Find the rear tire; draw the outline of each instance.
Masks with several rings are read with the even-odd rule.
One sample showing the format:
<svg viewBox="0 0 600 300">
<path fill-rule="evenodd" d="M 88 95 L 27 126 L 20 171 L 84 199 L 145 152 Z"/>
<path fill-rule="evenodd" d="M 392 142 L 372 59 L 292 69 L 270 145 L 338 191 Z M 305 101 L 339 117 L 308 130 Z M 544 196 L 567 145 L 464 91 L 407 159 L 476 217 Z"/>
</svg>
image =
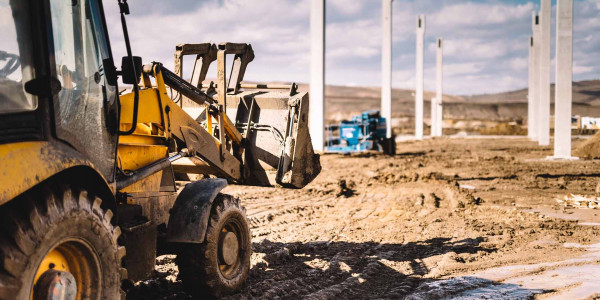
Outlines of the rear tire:
<svg viewBox="0 0 600 300">
<path fill-rule="evenodd" d="M 121 283 L 126 275 L 125 269 L 121 268 L 121 261 L 125 253 L 125 247 L 119 246 L 117 242 L 121 230 L 111 224 L 112 212 L 101 208 L 102 200 L 82 189 L 59 184 L 40 186 L 0 207 L 0 299 L 35 299 L 48 291 L 43 280 L 37 278 L 47 278 L 53 274 L 72 275 L 76 282 L 77 299 L 118 299 L 122 297 Z"/>
<path fill-rule="evenodd" d="M 229 195 L 219 194 L 213 204 L 204 243 L 200 244 L 180 244 L 176 260 L 179 270 L 179 276 L 187 292 L 195 296 L 221 297 L 239 291 L 247 279 L 250 267 L 251 245 L 251 236 L 245 212 L 238 199 Z M 237 250 L 228 250 L 232 244 L 237 246 Z M 234 236 L 238 242 L 232 241 Z"/>
</svg>

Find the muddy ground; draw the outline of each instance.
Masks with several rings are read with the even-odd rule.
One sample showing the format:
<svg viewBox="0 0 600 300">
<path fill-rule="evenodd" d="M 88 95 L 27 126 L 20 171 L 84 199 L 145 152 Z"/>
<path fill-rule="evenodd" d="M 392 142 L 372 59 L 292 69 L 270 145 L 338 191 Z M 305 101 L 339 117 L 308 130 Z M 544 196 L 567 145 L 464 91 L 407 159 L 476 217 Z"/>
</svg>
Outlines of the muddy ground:
<svg viewBox="0 0 600 300">
<path fill-rule="evenodd" d="M 600 175 L 600 161 L 544 161 L 552 151 L 522 139 L 444 139 L 399 143 L 397 156 L 391 157 L 375 154 L 322 156 L 323 173 L 303 190 L 230 186 L 225 191 L 241 198 L 249 217 L 253 239 L 252 267 L 248 281 L 242 291 L 229 298 L 234 299 L 262 298 L 373 299 L 500 298 L 545 298 L 555 296 L 584 284 L 580 282 L 538 288 L 511 281 L 516 275 L 500 276 L 495 268 L 528 265 L 541 267 L 525 271 L 530 275 L 557 269 L 556 265 L 543 263 L 562 262 L 569 266 L 599 266 L 600 258 L 583 261 L 576 260 L 589 254 L 586 246 L 599 242 L 600 226 L 581 226 L 578 222 L 599 223 L 598 211 L 566 208 L 555 201 L 570 193 L 595 195 Z M 149 299 L 188 299 L 179 282 L 173 256 L 162 256 L 157 259 L 156 273 L 153 279 L 138 283 L 130 297 Z M 600 282 L 595 291 L 592 283 L 583 298 L 600 292 Z"/>
</svg>

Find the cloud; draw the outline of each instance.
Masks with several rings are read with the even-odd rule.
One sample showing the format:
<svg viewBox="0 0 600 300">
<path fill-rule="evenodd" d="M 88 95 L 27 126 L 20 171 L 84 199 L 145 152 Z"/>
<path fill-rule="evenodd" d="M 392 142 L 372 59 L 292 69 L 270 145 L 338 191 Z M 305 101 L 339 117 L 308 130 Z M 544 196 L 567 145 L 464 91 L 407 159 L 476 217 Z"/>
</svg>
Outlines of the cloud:
<svg viewBox="0 0 600 300">
<path fill-rule="evenodd" d="M 582 66 L 575 64 L 573 68 L 573 74 L 576 75 L 584 74 L 593 72 L 595 69 L 594 67 L 590 66 Z"/>
<path fill-rule="evenodd" d="M 445 64 L 443 69 L 446 76 L 467 75 L 471 74 L 475 74 L 481 71 L 482 67 L 480 64 L 474 63 L 456 63 L 454 64 Z"/>
<path fill-rule="evenodd" d="M 425 66 L 425 85 L 427 89 L 435 88 L 435 41 L 437 37 L 444 37 L 445 91 L 454 94 L 469 94 L 499 92 L 526 87 L 528 82 L 528 38 L 531 34 L 531 12 L 538 9 L 539 0 L 508 1 L 494 0 L 394 0 L 393 6 L 393 87 L 414 89 L 415 57 L 415 22 L 418 14 L 427 14 Z M 171 69 L 174 46 L 179 43 L 218 42 L 228 41 L 252 43 L 256 56 L 255 61 L 248 66 L 247 79 L 255 81 L 286 81 L 309 82 L 310 50 L 310 0 L 187 0 L 167 1 L 137 0 L 130 2 L 132 14 L 128 17 L 134 52 L 146 61 L 162 61 Z M 326 80 L 328 84 L 379 86 L 381 78 L 381 1 L 369 0 L 328 0 L 326 9 L 327 17 Z M 600 66 L 597 62 L 600 52 L 600 0 L 575 0 L 574 79 L 581 80 L 599 76 Z M 105 1 L 106 10 L 114 53 L 118 56 L 125 54 L 116 3 Z"/>
<path fill-rule="evenodd" d="M 501 41 L 461 38 L 447 41 L 444 46 L 444 52 L 446 56 L 452 57 L 456 56 L 463 57 L 468 56 L 472 59 L 490 59 L 500 57 L 506 55 L 509 50 L 509 45 Z"/>
<path fill-rule="evenodd" d="M 534 5 L 530 2 L 522 5 L 496 4 L 469 2 L 464 2 L 444 6 L 443 8 L 432 15 L 432 22 L 434 25 L 450 27 L 457 26 L 480 26 L 504 24 L 513 21 L 519 21 L 531 15 L 531 11 L 534 10 Z"/>
<path fill-rule="evenodd" d="M 511 68 L 515 71 L 527 71 L 529 66 L 529 58 L 520 57 L 516 57 L 509 60 L 509 64 Z"/>
<path fill-rule="evenodd" d="M 368 4 L 368 3 L 364 1 L 348 0 L 329 0 L 328 3 L 329 4 L 335 9 L 342 14 L 351 16 L 357 14 L 363 10 L 364 6 Z"/>
</svg>

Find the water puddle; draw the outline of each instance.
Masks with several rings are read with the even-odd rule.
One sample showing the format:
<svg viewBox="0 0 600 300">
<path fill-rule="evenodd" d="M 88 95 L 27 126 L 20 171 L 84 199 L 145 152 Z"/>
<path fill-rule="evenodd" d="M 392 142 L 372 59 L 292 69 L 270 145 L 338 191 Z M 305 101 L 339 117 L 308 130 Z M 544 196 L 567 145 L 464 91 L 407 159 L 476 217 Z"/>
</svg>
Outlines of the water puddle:
<svg viewBox="0 0 600 300">
<path fill-rule="evenodd" d="M 427 299 L 431 298 L 454 299 L 529 299 L 539 294 L 549 294 L 543 299 L 582 299 L 600 293 L 600 285 L 598 281 L 600 277 L 600 244 L 585 246 L 578 244 L 570 243 L 563 246 L 585 248 L 589 251 L 581 257 L 558 262 L 543 263 L 530 265 L 521 265 L 501 267 L 485 270 L 468 276 L 422 284 L 409 299 Z"/>
</svg>

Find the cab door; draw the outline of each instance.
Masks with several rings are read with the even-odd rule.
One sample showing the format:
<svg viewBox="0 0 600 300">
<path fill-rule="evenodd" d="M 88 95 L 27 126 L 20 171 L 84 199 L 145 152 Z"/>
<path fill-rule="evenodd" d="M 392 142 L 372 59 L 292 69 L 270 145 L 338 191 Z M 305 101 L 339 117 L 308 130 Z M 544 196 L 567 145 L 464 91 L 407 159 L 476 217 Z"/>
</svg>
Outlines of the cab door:
<svg viewBox="0 0 600 300">
<path fill-rule="evenodd" d="M 45 138 L 45 132 L 42 120 L 45 112 L 44 101 L 40 101 L 39 97 L 25 91 L 25 84 L 44 75 L 44 66 L 43 62 L 46 58 L 44 47 L 40 47 L 43 34 L 43 28 L 37 27 L 35 20 L 40 19 L 38 10 L 27 0 L 19 1 L 0 0 L 0 60 L 0 144 L 5 144 L 26 141 L 41 140 Z"/>
<path fill-rule="evenodd" d="M 61 83 L 61 91 L 53 98 L 55 134 L 57 138 L 69 144 L 87 157 L 110 183 L 114 180 L 118 122 L 118 112 L 117 87 L 108 83 L 104 71 L 103 60 L 112 58 L 101 4 L 98 0 L 48 0 L 47 10 L 50 17 L 50 60 L 51 72 Z"/>
</svg>

